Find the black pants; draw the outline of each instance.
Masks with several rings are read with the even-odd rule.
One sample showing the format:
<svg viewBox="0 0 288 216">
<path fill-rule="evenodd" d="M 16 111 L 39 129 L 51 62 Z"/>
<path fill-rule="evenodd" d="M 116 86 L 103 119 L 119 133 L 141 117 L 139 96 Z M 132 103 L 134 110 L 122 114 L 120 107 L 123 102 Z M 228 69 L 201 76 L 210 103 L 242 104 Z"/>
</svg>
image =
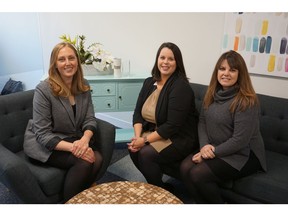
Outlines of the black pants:
<svg viewBox="0 0 288 216">
<path fill-rule="evenodd" d="M 224 203 L 223 198 L 222 200 L 219 184 L 229 180 L 237 179 L 251 174 L 256 172 L 262 168 L 259 161 L 253 152 L 251 150 L 250 156 L 248 161 L 243 168 L 239 171 L 231 166 L 227 163 L 221 159 L 217 158 L 210 160 L 205 160 L 198 164 L 193 163 L 191 159 L 193 155 L 189 155 L 181 164 L 180 169 L 181 176 L 184 182 L 192 197 L 196 203 L 209 203 L 220 204 Z"/>
<path fill-rule="evenodd" d="M 71 198 L 77 194 L 90 186 L 95 180 L 98 172 L 102 163 L 102 156 L 98 151 L 94 151 L 96 159 L 95 163 L 90 163 L 82 159 L 75 157 L 72 153 L 63 151 L 53 151 L 46 164 L 63 169 L 67 169 L 67 173 L 65 177 L 63 193 L 64 202 L 67 202 Z"/>
<path fill-rule="evenodd" d="M 147 181 L 149 183 L 160 187 L 164 187 L 164 184 L 162 180 L 163 174 L 161 170 L 159 162 L 160 162 L 160 156 L 158 152 L 151 146 L 147 145 L 143 147 L 136 153 L 129 151 L 130 156 L 134 164 L 137 168 L 143 175 Z"/>
</svg>

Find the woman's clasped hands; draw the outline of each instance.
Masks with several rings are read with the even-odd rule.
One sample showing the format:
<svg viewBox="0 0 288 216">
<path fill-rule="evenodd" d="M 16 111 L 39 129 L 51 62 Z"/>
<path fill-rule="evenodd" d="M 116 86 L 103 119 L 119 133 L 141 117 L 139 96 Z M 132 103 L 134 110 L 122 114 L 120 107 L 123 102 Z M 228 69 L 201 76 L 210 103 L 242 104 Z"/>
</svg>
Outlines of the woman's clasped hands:
<svg viewBox="0 0 288 216">
<path fill-rule="evenodd" d="M 132 138 L 130 143 L 127 143 L 128 149 L 132 152 L 136 152 L 140 150 L 145 144 L 144 142 L 144 138 L 142 137 L 134 137 Z"/>
<path fill-rule="evenodd" d="M 210 144 L 207 144 L 201 148 L 199 152 L 192 157 L 192 161 L 195 163 L 199 163 L 204 159 L 211 159 L 215 158 L 215 152 L 214 154 L 215 148 L 214 146 Z"/>
<path fill-rule="evenodd" d="M 86 140 L 82 139 L 81 139 L 73 142 L 72 147 L 72 151 L 71 149 L 72 154 L 81 159 L 85 160 L 90 163 L 94 163 L 96 159 L 95 156 L 93 149 L 91 148 Z"/>
</svg>

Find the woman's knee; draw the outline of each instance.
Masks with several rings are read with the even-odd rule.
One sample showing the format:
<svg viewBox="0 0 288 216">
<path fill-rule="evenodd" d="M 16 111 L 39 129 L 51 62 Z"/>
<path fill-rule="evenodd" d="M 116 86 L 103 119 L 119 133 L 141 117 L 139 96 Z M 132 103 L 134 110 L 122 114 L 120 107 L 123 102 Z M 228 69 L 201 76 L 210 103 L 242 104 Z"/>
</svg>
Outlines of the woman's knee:
<svg viewBox="0 0 288 216">
<path fill-rule="evenodd" d="M 214 177 L 214 175 L 212 171 L 210 169 L 208 165 L 204 162 L 198 164 L 191 169 L 189 171 L 189 177 L 191 181 L 195 184 L 202 184 L 202 183 L 211 181 Z"/>
<path fill-rule="evenodd" d="M 138 159 L 140 162 L 141 164 L 141 162 L 145 163 L 146 162 L 150 162 L 154 161 L 156 162 L 159 156 L 159 154 L 152 146 L 148 145 L 149 146 L 144 146 L 138 153 Z"/>
<path fill-rule="evenodd" d="M 103 159 L 103 158 L 100 152 L 96 151 L 94 151 L 96 161 L 99 163 L 102 163 Z"/>
<path fill-rule="evenodd" d="M 93 166 L 93 164 L 85 160 L 78 158 L 76 159 L 78 159 L 76 163 L 74 164 L 74 168 L 80 171 L 87 172 L 89 172 Z"/>
<path fill-rule="evenodd" d="M 182 176 L 186 175 L 193 166 L 192 157 L 192 155 L 187 156 L 181 163 L 180 166 L 180 173 Z"/>
</svg>

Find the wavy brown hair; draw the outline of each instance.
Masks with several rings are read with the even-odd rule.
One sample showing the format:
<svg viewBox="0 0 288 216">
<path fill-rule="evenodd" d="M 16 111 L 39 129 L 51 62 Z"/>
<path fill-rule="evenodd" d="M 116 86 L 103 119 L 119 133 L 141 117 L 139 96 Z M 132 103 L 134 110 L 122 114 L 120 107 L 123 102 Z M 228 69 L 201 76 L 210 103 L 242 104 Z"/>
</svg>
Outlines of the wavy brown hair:
<svg viewBox="0 0 288 216">
<path fill-rule="evenodd" d="M 230 112 L 234 113 L 237 107 L 242 111 L 246 110 L 248 108 L 259 104 L 258 99 L 253 87 L 248 71 L 245 61 L 242 56 L 238 53 L 232 50 L 223 53 L 218 60 L 216 64 L 206 93 L 204 99 L 204 108 L 208 108 L 214 101 L 214 96 L 218 90 L 222 87 L 218 81 L 217 76 L 219 70 L 223 61 L 226 59 L 231 69 L 238 69 L 238 79 L 235 85 L 239 89 L 230 107 Z"/>
<path fill-rule="evenodd" d="M 51 53 L 50 59 L 49 74 L 49 80 L 50 86 L 54 95 L 59 96 L 68 97 L 71 95 L 76 95 L 87 91 L 91 89 L 90 88 L 88 84 L 87 86 L 84 81 L 83 72 L 80 62 L 79 56 L 76 49 L 75 48 L 72 44 L 65 42 L 61 42 L 56 45 L 53 49 Z M 74 76 L 73 77 L 71 90 L 69 89 L 63 81 L 57 68 L 57 61 L 58 55 L 60 50 L 64 48 L 64 47 L 68 47 L 71 48 L 74 52 L 78 62 L 78 67 L 76 72 Z"/>
</svg>

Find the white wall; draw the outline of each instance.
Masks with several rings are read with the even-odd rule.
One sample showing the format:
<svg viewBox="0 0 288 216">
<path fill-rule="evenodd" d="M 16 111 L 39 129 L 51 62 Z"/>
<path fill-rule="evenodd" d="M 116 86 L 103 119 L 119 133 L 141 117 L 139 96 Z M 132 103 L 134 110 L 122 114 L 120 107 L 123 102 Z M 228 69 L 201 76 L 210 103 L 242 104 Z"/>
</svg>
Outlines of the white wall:
<svg viewBox="0 0 288 216">
<path fill-rule="evenodd" d="M 39 26 L 38 22 L 37 13 L 0 13 L 0 27 L 1 31 L 0 50 L 0 91 L 1 91 L 6 82 L 11 78 L 13 79 L 22 81 L 24 85 L 24 90 L 35 88 L 35 83 L 38 83 L 43 73 L 43 69 L 42 52 L 39 33 Z"/>
<path fill-rule="evenodd" d="M 44 62 L 45 68 L 48 68 L 48 60 L 51 50 L 55 43 L 60 42 L 59 36 L 63 34 L 69 34 L 72 36 L 84 34 L 87 38 L 87 46 L 93 42 L 101 42 L 114 56 L 130 60 L 132 73 L 145 73 L 149 74 L 154 62 L 156 52 L 161 43 L 168 41 L 176 43 L 182 50 L 188 74 L 199 76 L 206 70 L 211 71 L 209 66 L 214 64 L 215 59 L 220 53 L 219 49 L 223 30 L 223 14 L 218 13 L 45 13 L 40 15 L 41 34 L 43 40 Z M 207 25 L 214 24 L 221 24 L 217 30 L 212 32 Z"/>
<path fill-rule="evenodd" d="M 44 67 L 48 69 L 48 61 L 51 50 L 56 43 L 60 42 L 59 36 L 63 34 L 69 34 L 72 36 L 79 34 L 84 34 L 87 38 L 87 45 L 96 42 L 102 43 L 114 56 L 131 61 L 131 73 L 136 74 L 145 74 L 149 75 L 155 59 L 156 51 L 162 42 L 169 41 L 176 43 L 180 48 L 182 52 L 187 73 L 191 82 L 195 82 L 203 84 L 208 84 L 214 66 L 221 53 L 221 45 L 224 26 L 225 13 L 203 13 L 205 12 L 197 13 L 143 13 L 106 13 L 96 12 L 94 13 L 40 13 L 40 27 L 42 41 L 44 61 Z M 275 78 L 251 75 L 256 92 L 281 97 L 288 98 L 288 80 Z"/>
<path fill-rule="evenodd" d="M 12 35 L 12 40 L 9 41 L 10 46 L 14 42 L 18 45 L 19 49 L 15 48 L 13 51 L 17 56 L 4 57 L 2 49 L 3 42 L 2 37 L 0 43 L 0 62 L 5 60 L 6 66 L 11 67 L 11 71 L 21 70 L 27 62 L 33 63 L 42 63 L 42 56 L 44 63 L 44 71 L 47 72 L 51 50 L 56 43 L 60 42 L 59 36 L 63 34 L 69 34 L 72 36 L 79 34 L 84 34 L 87 38 L 86 44 L 88 45 L 94 42 L 99 42 L 116 57 L 131 61 L 131 74 L 145 74 L 149 75 L 155 59 L 156 52 L 161 43 L 168 41 L 176 43 L 180 48 L 182 52 L 187 73 L 191 82 L 195 82 L 205 84 L 209 83 L 211 74 L 214 66 L 221 53 L 221 45 L 224 26 L 225 13 L 191 12 L 168 13 L 164 12 L 159 13 L 145 12 L 116 12 L 110 13 L 98 12 L 90 13 L 86 12 L 80 13 L 57 13 L 49 12 L 43 13 L 39 13 L 20 13 L 18 18 L 10 21 L 9 13 L 0 13 L 0 20 L 7 20 L 7 24 L 0 24 L 8 29 L 12 27 L 20 35 Z M 281 97 L 288 98 L 288 79 L 275 78 L 252 75 L 251 76 L 256 92 Z M 40 80 L 39 76 L 32 75 L 29 86 L 33 87 Z M 35 55 L 30 54 L 30 50 L 37 50 L 37 42 L 43 52 L 39 54 Z M 22 32 L 30 32 L 32 37 L 23 37 Z M 34 68 L 30 68 L 31 73 L 42 70 L 42 68 Z M 21 56 L 25 61 L 20 62 Z M 1 70 L 0 72 L 0 86 L 1 84 Z M 38 31 L 40 31 L 40 43 L 39 38 Z M 22 73 L 28 73 L 26 69 Z M 37 24 L 39 16 L 39 25 Z M 23 42 L 25 45 L 23 49 Z"/>
</svg>

